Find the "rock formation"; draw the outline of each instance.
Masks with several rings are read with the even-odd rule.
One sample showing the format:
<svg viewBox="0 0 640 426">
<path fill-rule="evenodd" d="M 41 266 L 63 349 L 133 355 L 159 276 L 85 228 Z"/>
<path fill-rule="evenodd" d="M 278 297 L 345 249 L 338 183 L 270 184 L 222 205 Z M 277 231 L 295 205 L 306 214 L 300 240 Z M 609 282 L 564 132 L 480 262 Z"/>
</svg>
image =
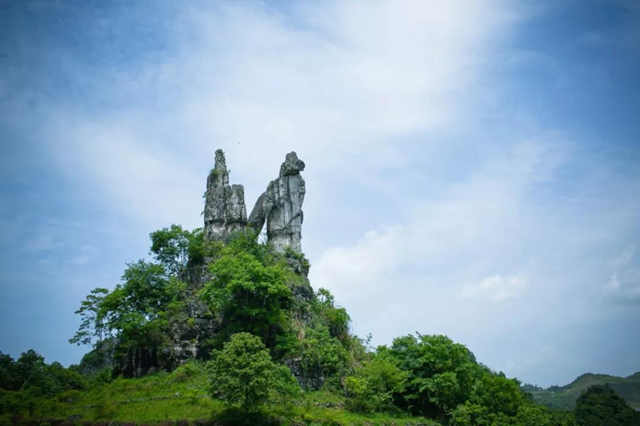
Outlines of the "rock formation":
<svg viewBox="0 0 640 426">
<path fill-rule="evenodd" d="M 301 252 L 301 227 L 303 220 L 302 206 L 305 194 L 305 183 L 300 173 L 305 167 L 305 163 L 298 159 L 296 152 L 292 152 L 286 155 L 285 162 L 281 165 L 279 177 L 275 180 L 271 181 L 266 191 L 258 198 L 247 223 L 259 232 L 266 222 L 268 240 L 276 251 L 284 252 L 286 248 L 290 248 L 297 252 Z"/>
<path fill-rule="evenodd" d="M 211 171 L 207 180 L 207 189 L 205 194 L 204 225 L 205 237 L 210 240 L 226 240 L 230 233 L 236 231 L 244 230 L 247 223 L 246 207 L 244 197 L 244 187 L 241 185 L 229 185 L 229 172 L 227 168 L 223 150 L 217 150 L 215 154 L 215 167 Z"/>
<path fill-rule="evenodd" d="M 287 284 L 291 289 L 296 307 L 290 313 L 297 323 L 310 324 L 313 320 L 313 312 L 309 307 L 315 295 L 308 279 L 309 263 L 301 254 L 301 227 L 303 220 L 302 206 L 305 195 L 305 182 L 300 173 L 305 169 L 305 163 L 298 159 L 296 152 L 289 153 L 281 166 L 278 178 L 270 182 L 266 190 L 258 199 L 248 221 L 246 210 L 243 185 L 229 185 L 229 175 L 223 150 L 217 150 L 215 154 L 215 166 L 208 175 L 205 197 L 204 222 L 204 235 L 208 241 L 227 241 L 232 232 L 243 231 L 249 226 L 260 232 L 266 224 L 268 241 L 276 251 L 283 253 L 289 247 L 297 253 L 286 253 L 282 257 L 297 277 L 289 278 Z M 116 338 L 106 341 L 93 351 L 93 355 L 82 362 L 84 371 L 97 371 L 105 366 L 117 368 L 125 377 L 140 377 L 158 369 L 170 371 L 192 359 L 208 359 L 211 349 L 211 342 L 221 328 L 221 317 L 198 297 L 198 291 L 213 278 L 207 266 L 214 259 L 206 257 L 188 266 L 181 272 L 180 280 L 187 284 L 184 295 L 184 309 L 175 315 L 171 315 L 169 328 L 167 332 L 168 342 L 147 346 L 143 345 L 132 347 L 121 353 L 117 351 L 119 343 Z M 303 387 L 319 389 L 323 382 L 322 371 L 304 373 L 300 357 L 285 361 Z"/>
<path fill-rule="evenodd" d="M 266 223 L 268 240 L 276 251 L 284 252 L 287 247 L 301 253 L 301 227 L 303 220 L 302 206 L 305 194 L 305 183 L 300 173 L 305 167 L 305 163 L 298 159 L 296 152 L 288 153 L 280 169 L 280 175 L 268 185 L 267 189 L 258 199 L 247 222 L 243 185 L 229 185 L 229 176 L 223 151 L 217 149 L 214 168 L 208 176 L 204 217 L 205 237 L 210 240 L 226 240 L 230 233 L 242 230 L 248 225 L 260 232 Z"/>
</svg>

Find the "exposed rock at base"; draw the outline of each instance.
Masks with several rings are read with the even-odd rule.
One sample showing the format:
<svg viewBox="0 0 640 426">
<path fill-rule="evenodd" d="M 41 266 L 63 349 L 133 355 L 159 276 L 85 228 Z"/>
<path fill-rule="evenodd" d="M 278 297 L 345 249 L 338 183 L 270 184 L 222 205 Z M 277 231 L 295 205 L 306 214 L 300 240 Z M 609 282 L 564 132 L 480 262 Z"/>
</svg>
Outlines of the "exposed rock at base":
<svg viewBox="0 0 640 426">
<path fill-rule="evenodd" d="M 298 159 L 296 152 L 292 152 L 286 155 L 285 162 L 281 165 L 279 177 L 271 182 L 265 192 L 260 196 L 249 217 L 249 225 L 259 232 L 266 222 L 268 242 L 279 252 L 284 252 L 288 247 L 300 254 L 301 250 L 301 228 L 303 221 L 302 206 L 306 192 L 305 181 L 299 173 L 305 169 L 305 163 Z"/>
<path fill-rule="evenodd" d="M 95 347 L 91 351 L 84 355 L 79 365 L 79 369 L 82 374 L 88 375 L 92 375 L 97 373 L 104 368 L 113 368 L 117 365 L 119 360 L 116 359 L 116 350 L 118 343 L 117 338 L 111 337 L 97 343 Z"/>
<path fill-rule="evenodd" d="M 210 173 L 207 180 L 207 189 L 205 194 L 204 225 L 205 238 L 209 240 L 226 240 L 232 232 L 244 230 L 247 223 L 247 216 L 244 195 L 244 187 L 241 185 L 229 185 L 229 172 L 227 168 L 223 150 L 216 150 L 215 166 Z"/>
<path fill-rule="evenodd" d="M 303 358 L 296 357 L 284 361 L 284 365 L 288 367 L 302 388 L 306 390 L 320 390 L 325 380 L 320 369 L 313 375 L 305 374 L 302 368 Z"/>
</svg>

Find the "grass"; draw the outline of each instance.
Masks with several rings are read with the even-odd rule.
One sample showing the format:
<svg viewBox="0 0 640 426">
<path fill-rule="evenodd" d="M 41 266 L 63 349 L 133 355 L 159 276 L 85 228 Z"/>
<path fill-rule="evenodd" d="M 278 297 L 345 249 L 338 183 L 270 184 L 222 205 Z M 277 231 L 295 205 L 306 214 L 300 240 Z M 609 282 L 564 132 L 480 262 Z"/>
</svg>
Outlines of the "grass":
<svg viewBox="0 0 640 426">
<path fill-rule="evenodd" d="M 298 425 L 411 425 L 440 426 L 436 422 L 421 418 L 378 414 L 366 415 L 345 411 L 342 396 L 324 391 L 305 393 L 302 399 L 289 404 L 266 406 L 264 412 L 251 416 L 228 409 L 221 401 L 211 398 L 208 394 L 208 384 L 203 367 L 192 368 L 181 368 L 170 374 L 160 373 L 138 379 L 118 379 L 86 391 L 71 391 L 38 405 L 33 414 L 34 419 L 79 419 L 90 422 L 114 421 L 131 424 L 168 424 L 175 425 L 182 421 L 201 424 L 267 424 Z M 5 416 L 5 424 L 9 418 Z"/>
</svg>

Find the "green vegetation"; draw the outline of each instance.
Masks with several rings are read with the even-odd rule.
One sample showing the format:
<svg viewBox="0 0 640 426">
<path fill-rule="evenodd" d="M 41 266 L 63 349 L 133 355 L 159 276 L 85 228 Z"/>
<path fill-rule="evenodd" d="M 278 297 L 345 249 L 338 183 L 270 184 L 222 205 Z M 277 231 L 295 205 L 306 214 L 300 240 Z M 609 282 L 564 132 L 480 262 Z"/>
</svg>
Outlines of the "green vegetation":
<svg viewBox="0 0 640 426">
<path fill-rule="evenodd" d="M 295 379 L 288 368 L 273 362 L 267 349 L 259 338 L 248 333 L 239 333 L 232 336 L 229 342 L 225 344 L 223 350 L 214 352 L 211 363 L 211 393 L 232 407 L 237 407 L 248 412 L 254 412 L 258 410 L 272 398 L 279 399 L 288 397 L 292 399 L 296 397 L 299 390 Z"/>
<path fill-rule="evenodd" d="M 610 426 L 632 426 L 640 424 L 640 414 L 626 404 L 624 398 L 617 394 L 614 390 L 607 386 L 597 385 L 592 385 L 578 398 L 576 405 L 575 412 L 576 423 L 580 426 L 599 426 L 603 425 Z"/>
<path fill-rule="evenodd" d="M 208 364 L 201 362 L 190 362 L 179 367 L 171 373 L 162 372 L 135 379 L 116 378 L 112 380 L 102 381 L 95 377 L 90 378 L 84 388 L 49 395 L 45 398 L 25 399 L 21 392 L 4 390 L 0 391 L 0 424 L 11 423 L 31 424 L 26 419 L 32 419 L 38 423 L 45 421 L 53 424 L 56 419 L 80 418 L 84 421 L 102 424 L 108 419 L 130 425 L 143 424 L 207 425 L 214 421 L 219 424 L 234 424 L 229 418 L 231 414 L 244 420 L 261 419 L 250 424 L 266 423 L 331 425 L 376 424 L 414 425 L 419 424 L 438 426 L 434 422 L 405 415 L 394 416 L 383 414 L 364 415 L 350 412 L 344 408 L 345 400 L 341 395 L 324 391 L 307 392 L 299 395 L 283 404 L 279 393 L 268 399 L 261 411 L 253 414 L 231 409 L 224 401 L 211 397 L 212 382 Z"/>
<path fill-rule="evenodd" d="M 219 257 L 209 268 L 213 278 L 201 291 L 200 295 L 213 312 L 219 313 L 222 325 L 217 335 L 218 344 L 227 341 L 232 334 L 240 332 L 248 332 L 260 337 L 274 351 L 277 342 L 287 331 L 287 312 L 291 309 L 293 302 L 292 288 L 288 283 L 296 280 L 293 272 L 289 271 L 282 260 L 277 260 L 263 245 L 251 244 L 246 238 L 240 237 L 222 249 Z"/>
<path fill-rule="evenodd" d="M 531 394 L 536 402 L 554 409 L 559 410 L 570 411 L 574 409 L 577 400 L 580 395 L 591 386 L 598 385 L 602 386 L 607 385 L 617 393 L 623 397 L 632 408 L 640 409 L 640 372 L 625 378 L 607 375 L 587 373 L 580 376 L 570 384 L 563 386 L 552 386 L 547 389 L 543 389 L 535 387 L 523 387 L 523 390 Z"/>
<path fill-rule="evenodd" d="M 56 424 L 65 419 L 101 422 L 112 420 L 131 423 L 228 424 L 305 424 L 330 425 L 365 424 L 480 426 L 574 426 L 574 413 L 553 411 L 535 403 L 517 382 L 478 363 L 470 349 L 442 335 L 409 335 L 396 338 L 390 345 L 372 349 L 368 342 L 350 333 L 350 317 L 326 288 L 314 292 L 306 278 L 309 264 L 302 254 L 293 252 L 275 253 L 268 244 L 261 242 L 251 231 L 236 233 L 226 244 L 206 241 L 200 228 L 192 232 L 173 225 L 150 234 L 152 261 L 141 260 L 128 264 L 121 281 L 113 290 L 94 288 L 76 311 L 81 320 L 79 330 L 69 342 L 92 347 L 79 366 L 65 368 L 57 363 L 48 364 L 34 351 L 25 352 L 17 361 L 0 353 L 0 422 Z M 613 400 L 608 391 L 585 399 L 575 417 L 592 419 L 594 401 L 601 394 Z M 185 346 L 197 348 L 187 363 L 173 352 Z M 540 393 L 539 388 L 528 385 L 527 392 Z M 624 406 L 624 400 L 615 400 L 615 407 Z"/>
</svg>

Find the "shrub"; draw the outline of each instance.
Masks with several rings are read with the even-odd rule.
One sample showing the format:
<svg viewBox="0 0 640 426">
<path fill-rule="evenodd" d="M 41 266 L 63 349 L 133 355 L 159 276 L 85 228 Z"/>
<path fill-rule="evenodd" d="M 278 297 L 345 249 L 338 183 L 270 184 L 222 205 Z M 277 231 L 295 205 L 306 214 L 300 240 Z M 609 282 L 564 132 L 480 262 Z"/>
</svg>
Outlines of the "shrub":
<svg viewBox="0 0 640 426">
<path fill-rule="evenodd" d="M 259 338 L 248 333 L 236 333 L 224 346 L 224 350 L 212 352 L 211 373 L 211 391 L 214 396 L 218 396 L 231 407 L 238 407 L 248 412 L 255 412 L 272 397 L 274 390 L 279 389 L 284 392 L 290 392 L 292 386 L 290 380 L 286 379 L 285 367 L 279 366 L 273 362 L 267 349 Z"/>
<path fill-rule="evenodd" d="M 364 412 L 389 411 L 394 410 L 393 395 L 403 391 L 407 380 L 408 375 L 399 368 L 395 360 L 386 353 L 383 353 L 378 355 L 371 361 L 364 364 L 364 366 L 357 370 L 354 376 L 347 377 L 345 384 L 347 398 L 347 406 L 350 410 Z"/>
<path fill-rule="evenodd" d="M 200 367 L 194 362 L 189 362 L 180 366 L 174 370 L 171 374 L 171 378 L 176 382 L 186 382 L 190 379 L 196 376 L 202 372 Z"/>
</svg>

